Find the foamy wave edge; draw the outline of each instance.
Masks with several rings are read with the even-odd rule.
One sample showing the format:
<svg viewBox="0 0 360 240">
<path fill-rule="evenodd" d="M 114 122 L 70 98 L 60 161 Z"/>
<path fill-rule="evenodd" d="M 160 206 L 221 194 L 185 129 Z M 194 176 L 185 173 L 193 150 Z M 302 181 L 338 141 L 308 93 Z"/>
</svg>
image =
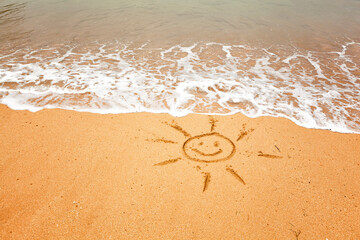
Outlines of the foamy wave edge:
<svg viewBox="0 0 360 240">
<path fill-rule="evenodd" d="M 302 105 L 297 108 L 292 102 L 280 101 L 274 105 L 272 97 L 283 93 L 277 89 L 270 89 L 265 98 L 256 99 L 255 95 L 269 90 L 260 84 L 272 88 L 277 81 L 268 79 L 268 74 L 287 80 L 292 78 L 291 68 L 276 70 L 270 66 L 272 58 L 277 62 L 288 63 L 298 58 L 304 59 L 309 62 L 312 71 L 316 71 L 314 78 L 326 79 L 331 82 L 324 74 L 320 65 L 319 60 L 310 53 L 305 54 L 295 53 L 285 58 L 281 58 L 265 49 L 261 50 L 266 54 L 255 59 L 255 64 L 250 68 L 249 72 L 258 76 L 259 82 L 254 85 L 246 82 L 254 80 L 243 76 L 239 82 L 233 82 L 237 76 L 233 76 L 237 65 L 243 63 L 245 59 L 236 59 L 230 51 L 232 47 L 217 43 L 208 43 L 207 46 L 221 46 L 222 50 L 225 55 L 225 64 L 219 64 L 209 67 L 199 60 L 199 56 L 192 52 L 196 45 L 188 47 L 178 46 L 160 51 L 161 59 L 176 63 L 180 81 L 172 91 L 170 95 L 159 95 L 155 96 L 148 92 L 140 92 L 145 89 L 138 90 L 136 86 L 141 86 L 143 76 L 148 76 L 146 71 L 136 74 L 136 68 L 117 54 L 102 51 L 98 54 L 87 53 L 82 55 L 82 61 L 93 60 L 100 56 L 118 60 L 120 65 L 125 69 L 116 83 L 119 88 L 112 92 L 107 84 L 114 84 L 112 77 L 108 78 L 98 90 L 92 83 L 87 82 L 85 87 L 79 87 L 79 89 L 57 88 L 53 86 L 41 87 L 34 86 L 30 88 L 12 89 L 5 87 L 4 83 L 18 83 L 26 80 L 18 77 L 29 67 L 35 69 L 29 78 L 36 83 L 38 76 L 48 72 L 49 77 L 57 78 L 71 68 L 60 64 L 62 60 L 73 54 L 71 49 L 60 57 L 52 60 L 52 65 L 41 66 L 34 63 L 16 64 L 16 71 L 8 71 L 4 68 L 0 68 L 0 102 L 15 110 L 28 110 L 34 112 L 44 109 L 51 109 L 55 108 L 102 114 L 112 114 L 142 112 L 159 113 L 167 113 L 178 118 L 191 113 L 213 115 L 228 115 L 240 113 L 252 118 L 266 116 L 286 118 L 303 127 L 317 129 L 324 129 L 344 133 L 360 133 L 360 130 L 356 124 L 359 119 L 354 119 L 354 125 L 343 117 L 345 105 L 333 109 L 334 119 L 330 119 L 320 112 L 314 115 L 308 105 L 301 103 L 302 100 L 311 102 L 315 100 L 308 97 L 315 93 L 320 93 L 315 89 L 303 89 L 296 95 Z M 82 94 L 89 92 L 104 100 L 105 104 L 93 104 L 89 107 L 82 105 L 53 104 L 49 103 L 42 106 L 37 106 L 29 100 L 36 98 L 44 98 L 50 94 L 57 96 L 76 93 Z M 355 97 L 352 101 L 354 110 L 359 109 L 358 95 L 360 91 L 359 76 L 350 74 L 351 67 L 344 65 L 345 62 L 352 62 L 346 54 L 348 46 L 359 43 L 350 42 L 342 46 L 342 51 L 332 53 L 344 61 L 339 63 L 339 68 L 347 74 L 354 90 Z M 196 89 L 204 91 L 210 95 L 201 101 L 210 104 L 206 109 L 212 109 L 205 112 L 196 111 L 195 103 L 182 108 L 191 100 L 196 98 L 190 93 Z M 75 72 L 89 77 L 96 72 L 99 77 L 95 80 L 99 81 L 107 75 L 98 69 L 98 64 L 94 67 L 80 67 L 76 64 L 71 66 Z M 331 100 L 342 95 L 341 89 L 325 85 L 321 93 L 331 106 Z M 124 104 L 116 104 L 107 98 L 109 93 L 116 93 L 125 99 Z M 249 102 L 254 108 L 237 109 L 229 105 L 229 101 L 233 103 Z M 231 88 L 227 85 L 239 87 L 235 92 L 227 91 L 221 93 L 215 88 L 218 84 Z M 132 90 L 146 95 L 148 102 L 141 101 L 137 102 L 132 94 Z M 190 63 L 195 60 L 199 62 L 205 72 L 197 72 Z M 164 56 L 169 53 L 186 53 L 186 56 L 173 59 Z M 156 78 L 151 78 L 146 89 L 162 86 L 151 83 L 160 80 Z M 214 110 L 210 105 L 218 102 L 220 109 Z M 135 80 L 135 89 L 131 87 L 134 82 L 125 80 L 132 76 Z M 54 66 L 60 66 L 58 76 L 54 71 Z M 296 77 L 312 77 L 303 72 L 303 75 L 296 75 Z M 83 80 L 75 79 L 71 84 L 78 86 L 78 81 Z M 121 87 L 126 85 L 127 90 L 120 93 Z M 166 100 L 166 105 L 160 104 L 161 100 Z M 220 98 L 213 96 L 217 93 L 221 95 Z M 163 66 L 157 66 L 156 69 L 161 70 Z M 126 98 L 131 100 L 131 104 L 127 103 Z M 236 47 L 246 49 L 245 45 Z M 279 107 L 281 111 L 286 113 L 276 112 Z M 164 81 L 171 81 L 168 76 Z M 125 47 L 121 50 L 131 51 Z M 207 89 L 215 89 L 215 93 Z M 186 82 L 186 77 L 192 78 Z M 289 85 L 297 83 L 288 82 Z"/>
</svg>

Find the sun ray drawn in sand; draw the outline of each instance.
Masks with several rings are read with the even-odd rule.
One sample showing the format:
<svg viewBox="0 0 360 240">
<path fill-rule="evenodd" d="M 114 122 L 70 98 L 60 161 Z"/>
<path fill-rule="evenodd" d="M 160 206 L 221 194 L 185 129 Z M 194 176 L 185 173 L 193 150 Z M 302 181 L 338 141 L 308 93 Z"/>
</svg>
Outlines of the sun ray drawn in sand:
<svg viewBox="0 0 360 240">
<path fill-rule="evenodd" d="M 231 139 L 215 131 L 217 121 L 211 116 L 209 116 L 210 132 L 193 136 L 187 131 L 176 123 L 164 123 L 182 134 L 186 138 L 182 146 L 182 151 L 185 158 L 179 157 L 172 159 L 170 159 L 154 164 L 154 166 L 162 166 L 177 163 L 177 162 L 185 159 L 201 163 L 211 164 L 212 163 L 227 161 L 231 159 L 236 152 L 236 145 Z M 247 185 L 243 178 L 235 169 L 228 165 L 225 170 L 243 185 Z M 207 190 L 210 182 L 211 176 L 211 172 L 204 172 L 203 192 Z M 254 131 L 254 129 L 246 130 L 244 124 L 242 129 L 235 142 L 239 141 L 249 134 Z M 281 156 L 266 154 L 261 151 L 259 151 L 257 156 L 272 158 L 282 158 Z M 162 138 L 153 140 L 153 142 L 159 142 L 173 144 L 178 142 Z"/>
</svg>

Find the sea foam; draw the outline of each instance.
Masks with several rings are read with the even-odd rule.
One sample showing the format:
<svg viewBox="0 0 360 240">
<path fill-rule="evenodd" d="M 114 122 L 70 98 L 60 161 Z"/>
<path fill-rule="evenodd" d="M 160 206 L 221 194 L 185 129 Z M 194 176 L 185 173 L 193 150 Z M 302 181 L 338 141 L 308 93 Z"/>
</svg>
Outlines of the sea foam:
<svg viewBox="0 0 360 240">
<path fill-rule="evenodd" d="M 167 113 L 176 116 L 183 116 L 190 113 L 213 114 L 231 114 L 239 112 L 251 117 L 266 116 L 285 117 L 304 127 L 323 129 L 347 133 L 360 133 L 360 71 L 359 64 L 360 43 L 350 42 L 345 44 L 339 50 L 314 52 L 276 48 L 261 49 L 240 45 L 228 45 L 217 43 L 199 43 L 188 46 L 177 45 L 166 49 L 149 47 L 145 44 L 139 47 L 117 43 L 105 44 L 96 43 L 86 46 L 57 46 L 35 49 L 24 49 L 16 50 L 0 55 L 0 102 L 14 109 L 36 111 L 46 108 L 58 108 L 99 113 L 119 113 L 142 112 Z"/>
</svg>

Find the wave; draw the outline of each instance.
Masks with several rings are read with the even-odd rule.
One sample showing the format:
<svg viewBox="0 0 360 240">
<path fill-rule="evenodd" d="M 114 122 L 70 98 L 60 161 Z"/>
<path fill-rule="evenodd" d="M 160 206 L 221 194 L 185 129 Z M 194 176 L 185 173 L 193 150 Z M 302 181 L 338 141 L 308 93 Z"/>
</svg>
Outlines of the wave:
<svg viewBox="0 0 360 240">
<path fill-rule="evenodd" d="M 14 109 L 36 111 L 47 108 L 58 108 L 99 113 L 119 113 L 142 112 L 168 113 L 175 116 L 183 116 L 190 113 L 213 114 L 231 114 L 240 112 L 250 117 L 266 116 L 285 117 L 304 127 L 330 130 L 347 133 L 360 133 L 360 43 L 349 42 L 336 49 L 313 51 L 303 51 L 294 48 L 274 47 L 265 49 L 242 45 L 229 45 L 218 43 L 198 43 L 187 46 L 178 45 L 167 48 L 155 48 L 147 45 L 135 46 L 115 42 L 103 44 L 97 43 L 78 46 L 63 45 L 36 49 L 16 49 L 0 55 L 0 102 Z"/>
</svg>

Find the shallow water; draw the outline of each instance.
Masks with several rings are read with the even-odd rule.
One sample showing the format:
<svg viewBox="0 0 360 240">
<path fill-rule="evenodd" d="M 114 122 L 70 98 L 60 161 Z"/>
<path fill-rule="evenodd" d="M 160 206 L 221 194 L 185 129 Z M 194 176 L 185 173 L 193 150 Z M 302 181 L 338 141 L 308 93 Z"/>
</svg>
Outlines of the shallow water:
<svg viewBox="0 0 360 240">
<path fill-rule="evenodd" d="M 272 44 L 282 44 L 308 48 L 316 48 L 321 46 L 320 41 L 325 42 L 342 41 L 346 39 L 358 40 L 360 28 L 360 2 L 355 0 L 225 0 L 185 0 L 181 1 L 171 0 L 74 0 L 70 1 L 46 0 L 19 1 L 15 0 L 1 0 L 0 22 L 1 41 L 13 43 L 15 39 L 30 45 L 71 42 L 108 41 L 118 40 L 122 42 L 147 41 L 159 44 L 163 47 L 164 43 L 172 45 L 201 41 L 210 42 L 242 43 L 255 42 L 261 46 Z"/>
<path fill-rule="evenodd" d="M 265 115 L 286 117 L 303 126 L 343 132 L 360 132 L 360 2 L 355 0 L 302 0 L 195 0 L 190 1 L 160 0 L 109 0 L 105 1 L 89 0 L 58 1 L 44 0 L 31 1 L 3 0 L 0 4 L 0 102 L 16 109 L 28 109 L 34 111 L 46 108 L 60 108 L 103 113 L 116 113 L 142 111 L 165 112 L 178 116 L 193 112 L 202 113 L 227 114 L 241 112 L 252 117 Z"/>
</svg>

